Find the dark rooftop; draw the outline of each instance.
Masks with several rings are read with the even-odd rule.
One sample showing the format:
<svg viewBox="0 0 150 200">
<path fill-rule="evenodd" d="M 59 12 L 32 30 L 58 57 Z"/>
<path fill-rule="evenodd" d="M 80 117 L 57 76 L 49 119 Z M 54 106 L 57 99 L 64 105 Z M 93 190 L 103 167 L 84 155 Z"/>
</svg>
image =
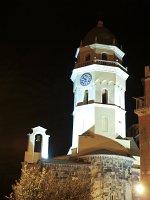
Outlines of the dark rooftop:
<svg viewBox="0 0 150 200">
<path fill-rule="evenodd" d="M 117 43 L 115 36 L 111 33 L 112 32 L 103 26 L 103 22 L 102 21 L 98 21 L 98 22 L 97 26 L 90 30 L 87 34 L 83 39 L 82 44 L 82 46 L 86 46 L 89 45 L 96 43 L 110 45 L 116 45 Z"/>
</svg>

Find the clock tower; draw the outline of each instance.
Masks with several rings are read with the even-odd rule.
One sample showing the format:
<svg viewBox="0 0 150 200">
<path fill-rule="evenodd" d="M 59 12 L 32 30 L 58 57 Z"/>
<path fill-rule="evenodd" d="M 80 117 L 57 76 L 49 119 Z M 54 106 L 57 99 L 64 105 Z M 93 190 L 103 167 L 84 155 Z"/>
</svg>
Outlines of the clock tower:
<svg viewBox="0 0 150 200">
<path fill-rule="evenodd" d="M 74 103 L 73 122 L 72 151 L 78 152 L 78 136 L 86 133 L 87 131 L 91 131 L 96 134 L 104 136 L 110 138 L 114 140 L 119 136 L 126 138 L 125 121 L 125 102 L 126 80 L 128 78 L 127 69 L 122 66 L 122 60 L 124 53 L 118 47 L 117 42 L 115 37 L 108 29 L 103 26 L 103 22 L 99 21 L 96 27 L 89 31 L 82 41 L 80 47 L 77 49 L 76 56 L 77 61 L 74 68 L 71 77 L 72 82 L 73 80 Z"/>
</svg>

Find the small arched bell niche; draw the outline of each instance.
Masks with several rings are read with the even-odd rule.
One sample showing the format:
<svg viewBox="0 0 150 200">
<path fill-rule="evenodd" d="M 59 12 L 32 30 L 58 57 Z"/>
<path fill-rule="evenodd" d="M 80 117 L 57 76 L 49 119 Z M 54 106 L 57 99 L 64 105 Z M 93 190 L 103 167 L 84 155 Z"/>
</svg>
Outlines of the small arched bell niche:
<svg viewBox="0 0 150 200">
<path fill-rule="evenodd" d="M 34 152 L 41 152 L 42 148 L 42 135 L 40 134 L 36 134 L 35 137 L 35 143 L 34 148 Z"/>
<path fill-rule="evenodd" d="M 48 158 L 48 154 L 49 138 L 51 136 L 47 135 L 46 134 L 46 129 L 40 126 L 36 126 L 38 127 L 32 128 L 33 132 L 30 134 L 28 134 L 29 138 L 28 139 L 28 148 L 26 152 L 25 153 L 25 157 L 24 161 L 29 162 L 27 163 L 32 163 L 37 162 L 41 159 L 46 159 Z"/>
<path fill-rule="evenodd" d="M 104 60 L 108 60 L 108 56 L 107 53 L 102 53 L 101 55 L 101 59 Z"/>
</svg>

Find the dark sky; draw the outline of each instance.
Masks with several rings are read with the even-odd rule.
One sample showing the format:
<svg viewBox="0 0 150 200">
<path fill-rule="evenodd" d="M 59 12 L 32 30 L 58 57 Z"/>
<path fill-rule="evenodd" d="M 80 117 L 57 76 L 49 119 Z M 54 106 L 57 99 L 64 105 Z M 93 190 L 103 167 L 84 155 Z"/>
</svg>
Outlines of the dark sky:
<svg viewBox="0 0 150 200">
<path fill-rule="evenodd" d="M 5 1 L 0 4 L 0 137 L 0 177 L 1 193 L 7 192 L 10 188 L 10 184 L 18 177 L 27 145 L 27 134 L 32 132 L 31 128 L 39 125 L 47 129 L 47 133 L 51 135 L 50 140 L 50 155 L 66 154 L 71 144 L 72 130 L 72 121 L 73 101 L 72 84 L 70 77 L 75 61 L 74 57 L 76 49 L 79 45 L 81 40 L 90 29 L 97 25 L 97 20 L 102 19 L 106 27 L 112 31 L 122 45 L 125 53 L 124 62 L 124 66 L 128 67 L 128 72 L 130 76 L 127 82 L 126 102 L 127 118 L 127 128 L 136 122 L 136 118 L 133 114 L 134 104 L 132 97 L 143 95 L 142 85 L 140 80 L 144 75 L 144 66 L 150 64 L 150 11 L 149 13 L 150 5 L 149 0 L 145 0 L 139 1 L 135 0 L 111 1 L 84 1 L 80 2 L 67 0 L 57 1 L 52 0 L 48 1 L 37 1 L 20 0 L 16 1 Z"/>
</svg>

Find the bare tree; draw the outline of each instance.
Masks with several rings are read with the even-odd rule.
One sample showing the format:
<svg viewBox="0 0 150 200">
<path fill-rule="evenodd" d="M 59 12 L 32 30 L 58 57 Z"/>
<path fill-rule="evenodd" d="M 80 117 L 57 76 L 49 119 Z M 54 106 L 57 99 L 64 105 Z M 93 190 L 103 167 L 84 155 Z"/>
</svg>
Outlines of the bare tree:
<svg viewBox="0 0 150 200">
<path fill-rule="evenodd" d="M 86 200 L 90 200 L 91 198 L 91 178 L 89 172 L 82 169 L 79 169 L 76 174 L 75 172 L 74 174 L 69 173 L 66 175 L 62 173 L 58 173 L 62 171 L 60 170 L 56 171 L 48 169 L 44 167 L 40 167 L 42 166 L 37 164 L 35 165 L 25 165 L 22 169 L 22 174 L 19 181 L 15 181 L 17 182 L 12 186 L 12 192 L 8 198 L 10 200 L 55 200 L 80 200 L 78 199 Z"/>
</svg>

